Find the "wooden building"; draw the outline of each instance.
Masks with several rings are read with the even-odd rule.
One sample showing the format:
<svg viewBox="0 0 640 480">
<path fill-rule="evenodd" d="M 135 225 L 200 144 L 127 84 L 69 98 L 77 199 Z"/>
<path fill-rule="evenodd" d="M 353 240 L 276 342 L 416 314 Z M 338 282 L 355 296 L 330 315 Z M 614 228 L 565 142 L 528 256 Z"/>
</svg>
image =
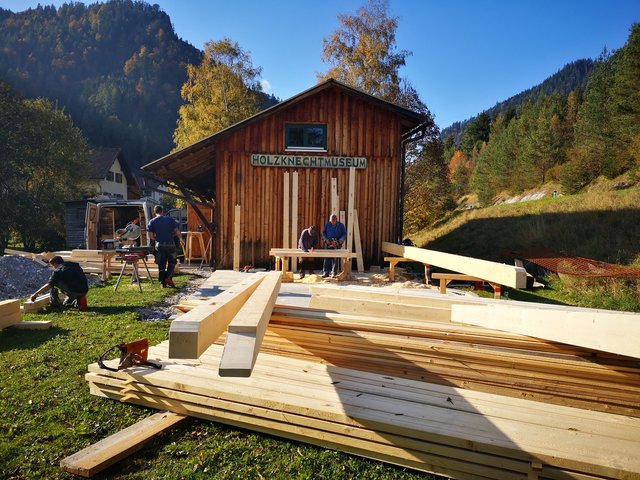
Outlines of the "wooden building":
<svg viewBox="0 0 640 480">
<path fill-rule="evenodd" d="M 355 167 L 355 205 L 358 215 L 365 266 L 380 264 L 382 260 L 381 245 L 383 241 L 396 241 L 401 234 L 401 186 L 404 173 L 404 145 L 423 131 L 428 121 L 426 117 L 330 79 L 298 95 L 143 167 L 147 174 L 171 182 L 191 198 L 205 199 L 213 204 L 214 238 L 212 251 L 216 266 L 229 269 L 233 263 L 235 206 L 240 205 L 240 259 L 242 265 L 269 266 L 269 248 L 284 246 L 283 231 L 285 202 L 297 203 L 297 215 L 290 221 L 298 231 L 316 224 L 321 231 L 331 212 L 331 179 L 337 179 L 338 210 L 347 211 L 350 167 Z M 290 200 L 284 198 L 284 172 L 297 172 L 297 197 Z M 200 217 L 190 216 L 196 223 L 203 223 Z M 190 231 L 198 226 L 190 224 Z"/>
</svg>

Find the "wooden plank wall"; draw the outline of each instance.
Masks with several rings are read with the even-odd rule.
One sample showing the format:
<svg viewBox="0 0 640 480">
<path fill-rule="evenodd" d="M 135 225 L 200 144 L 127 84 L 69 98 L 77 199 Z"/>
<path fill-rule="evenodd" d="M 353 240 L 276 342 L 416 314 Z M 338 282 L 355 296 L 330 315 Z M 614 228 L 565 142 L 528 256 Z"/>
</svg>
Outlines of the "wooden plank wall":
<svg viewBox="0 0 640 480">
<path fill-rule="evenodd" d="M 269 248 L 282 248 L 283 202 L 284 172 L 294 172 L 294 168 L 270 167 L 251 167 L 250 153 L 284 154 L 284 123 L 289 122 L 315 122 L 327 124 L 328 151 L 316 155 L 339 156 L 365 156 L 369 162 L 367 168 L 356 170 L 355 189 L 355 207 L 358 211 L 365 266 L 382 263 L 381 245 L 383 241 L 395 240 L 397 205 L 400 183 L 400 118 L 392 113 L 339 90 L 329 89 L 236 131 L 220 140 L 216 148 L 216 199 L 219 210 L 217 214 L 219 240 L 214 247 L 215 256 L 220 268 L 230 268 L 233 255 L 233 232 L 234 204 L 242 205 L 241 262 L 263 267 L 273 260 L 268 255 Z M 338 210 L 347 210 L 349 169 L 299 168 L 298 227 L 302 229 L 314 224 L 321 230 L 329 215 L 331 207 L 331 178 L 337 178 L 340 203 Z"/>
</svg>

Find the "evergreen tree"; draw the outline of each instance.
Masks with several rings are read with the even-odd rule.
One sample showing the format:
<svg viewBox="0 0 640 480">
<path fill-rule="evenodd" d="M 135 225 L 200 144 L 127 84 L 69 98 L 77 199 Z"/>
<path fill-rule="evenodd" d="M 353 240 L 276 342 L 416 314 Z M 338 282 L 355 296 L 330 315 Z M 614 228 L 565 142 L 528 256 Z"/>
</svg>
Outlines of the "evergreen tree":
<svg viewBox="0 0 640 480">
<path fill-rule="evenodd" d="M 622 168 L 640 165 L 640 24 L 636 23 L 631 28 L 631 32 L 626 44 L 619 54 L 616 60 L 614 79 L 611 89 L 611 125 L 614 132 L 615 143 L 619 159 L 617 164 Z"/>
<path fill-rule="evenodd" d="M 561 181 L 566 191 L 571 193 L 576 191 L 602 174 L 613 176 L 619 173 L 613 138 L 614 134 L 611 123 L 610 105 L 610 91 L 614 76 L 614 62 L 605 50 L 601 56 L 591 76 L 585 92 L 583 101 L 579 108 L 574 133 L 574 145 L 569 154 L 569 159 L 561 174 Z"/>
<path fill-rule="evenodd" d="M 468 156 L 472 156 L 475 150 L 477 150 L 483 142 L 487 142 L 489 139 L 491 124 L 491 120 L 487 112 L 483 112 L 474 120 L 469 123 L 463 133 L 460 149 Z"/>
</svg>

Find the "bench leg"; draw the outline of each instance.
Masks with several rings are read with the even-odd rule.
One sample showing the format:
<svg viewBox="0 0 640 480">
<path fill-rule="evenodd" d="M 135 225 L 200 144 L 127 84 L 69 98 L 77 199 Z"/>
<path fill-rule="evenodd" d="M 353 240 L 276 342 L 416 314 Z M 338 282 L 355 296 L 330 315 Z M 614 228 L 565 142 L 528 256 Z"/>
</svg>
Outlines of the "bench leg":
<svg viewBox="0 0 640 480">
<path fill-rule="evenodd" d="M 499 299 L 501 298 L 501 285 L 492 283 L 490 283 L 490 284 L 494 290 L 494 298 Z"/>
<path fill-rule="evenodd" d="M 440 281 L 439 290 L 441 294 L 446 294 L 446 289 L 451 280 L 446 279 L 442 278 L 444 279 L 440 279 Z"/>
<path fill-rule="evenodd" d="M 345 280 L 349 277 L 351 269 L 351 259 L 349 258 L 344 258 L 343 261 L 342 269 L 341 273 L 336 278 L 340 281 Z"/>
<path fill-rule="evenodd" d="M 430 285 L 430 265 L 428 264 L 424 264 L 425 282 L 423 282 L 427 285 Z"/>
<path fill-rule="evenodd" d="M 395 268 L 398 262 L 394 261 L 390 261 L 389 272 L 389 281 L 392 281 L 392 283 L 395 279 Z"/>
</svg>

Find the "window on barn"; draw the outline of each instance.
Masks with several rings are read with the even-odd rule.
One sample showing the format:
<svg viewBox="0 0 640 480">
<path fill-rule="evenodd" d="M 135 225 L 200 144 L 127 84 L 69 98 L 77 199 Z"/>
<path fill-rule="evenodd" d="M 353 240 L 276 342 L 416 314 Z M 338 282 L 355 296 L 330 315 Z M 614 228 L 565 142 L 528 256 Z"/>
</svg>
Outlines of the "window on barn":
<svg viewBox="0 0 640 480">
<path fill-rule="evenodd" d="M 118 183 L 122 183 L 123 181 L 123 175 L 120 173 L 115 173 L 115 181 Z"/>
<path fill-rule="evenodd" d="M 109 170 L 106 176 L 106 180 L 109 181 L 114 181 L 114 172 L 110 171 Z"/>
<path fill-rule="evenodd" d="M 285 124 L 285 149 L 289 150 L 308 151 L 327 151 L 327 126 L 323 124 Z"/>
</svg>

